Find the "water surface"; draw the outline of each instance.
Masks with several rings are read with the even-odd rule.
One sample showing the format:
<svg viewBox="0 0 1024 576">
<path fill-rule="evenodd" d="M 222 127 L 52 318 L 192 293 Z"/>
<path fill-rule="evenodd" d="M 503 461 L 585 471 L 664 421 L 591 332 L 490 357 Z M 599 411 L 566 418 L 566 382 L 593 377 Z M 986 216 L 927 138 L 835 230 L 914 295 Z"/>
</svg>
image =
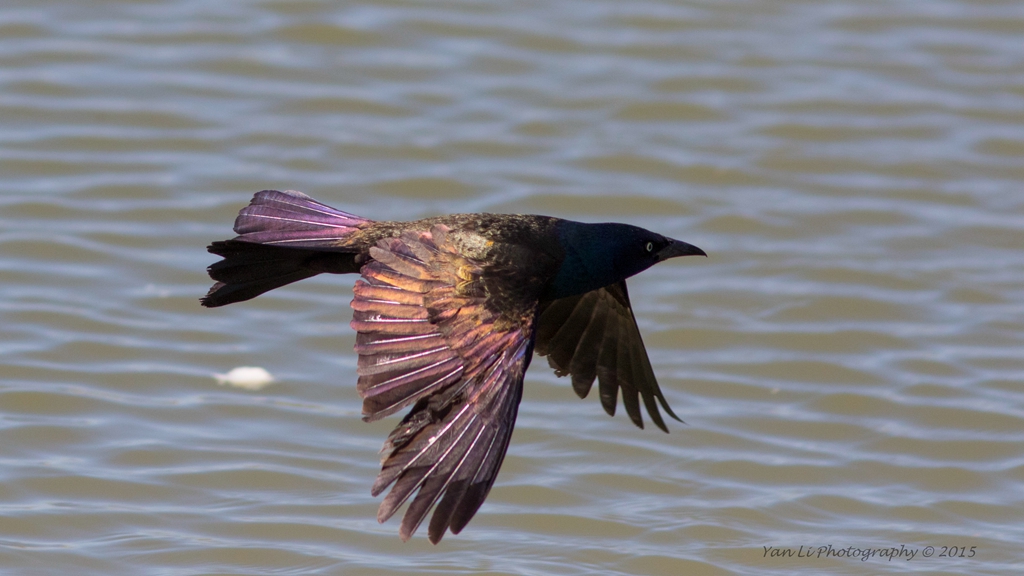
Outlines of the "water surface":
<svg viewBox="0 0 1024 576">
<path fill-rule="evenodd" d="M 1024 557 L 1024 192 L 1024 13 L 1016 2 L 504 1 L 70 1 L 42 3 L 10 0 L 0 9 L 0 562 L 11 574 L 666 574 L 1017 574 Z M 581 401 L 538 360 L 530 371 L 513 442 L 494 490 L 468 529 L 434 547 L 421 534 L 403 545 L 395 521 L 379 526 L 369 488 L 377 472 L 378 450 L 396 420 L 361 423 L 349 307 L 353 277 L 316 278 L 225 309 L 203 310 L 209 241 L 226 238 L 236 211 L 263 188 L 299 189 L 339 208 L 377 219 L 408 219 L 462 211 L 541 213 L 587 221 L 626 221 L 695 243 L 711 256 L 660 265 L 629 282 L 636 313 L 665 396 L 687 424 L 674 423 L 669 435 L 605 416 L 595 397 Z M 918 549 L 914 560 L 766 557 L 765 548 Z M 220 386 L 212 375 L 250 364 L 268 369 L 278 381 L 257 391 Z M 943 546 L 976 547 L 971 558 L 939 558 Z"/>
</svg>

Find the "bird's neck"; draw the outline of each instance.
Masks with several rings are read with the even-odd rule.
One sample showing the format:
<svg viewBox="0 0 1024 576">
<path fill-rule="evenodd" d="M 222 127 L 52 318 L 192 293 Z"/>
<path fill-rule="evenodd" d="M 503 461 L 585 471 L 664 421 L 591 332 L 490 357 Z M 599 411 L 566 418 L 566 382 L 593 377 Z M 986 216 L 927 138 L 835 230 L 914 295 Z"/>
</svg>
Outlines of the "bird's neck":
<svg viewBox="0 0 1024 576">
<path fill-rule="evenodd" d="M 624 279 L 616 268 L 614 261 L 618 240 L 606 224 L 589 224 L 566 221 L 558 229 L 558 241 L 565 254 L 560 266 L 545 295 L 549 299 L 557 299 L 584 293 L 604 287 Z"/>
</svg>

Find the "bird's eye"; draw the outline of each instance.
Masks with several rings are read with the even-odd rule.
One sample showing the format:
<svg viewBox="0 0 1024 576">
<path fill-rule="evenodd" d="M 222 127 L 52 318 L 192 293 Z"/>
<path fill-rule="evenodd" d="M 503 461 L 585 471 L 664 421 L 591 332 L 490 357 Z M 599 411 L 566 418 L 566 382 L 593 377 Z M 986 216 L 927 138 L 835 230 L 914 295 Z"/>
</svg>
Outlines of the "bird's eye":
<svg viewBox="0 0 1024 576">
<path fill-rule="evenodd" d="M 646 245 L 646 248 L 647 252 L 652 252 L 654 248 L 654 246 L 652 242 L 648 242 Z"/>
</svg>

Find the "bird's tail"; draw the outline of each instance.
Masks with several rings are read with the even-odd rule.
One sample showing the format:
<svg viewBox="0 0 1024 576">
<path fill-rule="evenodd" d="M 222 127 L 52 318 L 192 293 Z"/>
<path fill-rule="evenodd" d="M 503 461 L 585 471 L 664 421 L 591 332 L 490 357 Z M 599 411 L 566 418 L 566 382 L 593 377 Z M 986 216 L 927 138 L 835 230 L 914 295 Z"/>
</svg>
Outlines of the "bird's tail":
<svg viewBox="0 0 1024 576">
<path fill-rule="evenodd" d="M 345 246 L 348 236 L 372 221 L 329 207 L 297 191 L 264 190 L 255 195 L 248 206 L 241 210 L 234 224 L 234 231 L 240 235 L 232 240 L 213 242 L 207 251 L 225 258 L 207 268 L 209 275 L 216 282 L 201 302 L 205 307 L 215 307 L 250 299 L 275 288 L 325 272 L 332 273 L 358 272 L 359 266 L 355 261 L 356 254 Z"/>
</svg>

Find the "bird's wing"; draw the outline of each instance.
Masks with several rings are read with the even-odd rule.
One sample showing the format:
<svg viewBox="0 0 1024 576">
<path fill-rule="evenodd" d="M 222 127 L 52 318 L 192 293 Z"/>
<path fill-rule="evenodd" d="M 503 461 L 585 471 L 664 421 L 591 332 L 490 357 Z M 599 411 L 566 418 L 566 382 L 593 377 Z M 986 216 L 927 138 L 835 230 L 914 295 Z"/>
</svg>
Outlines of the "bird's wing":
<svg viewBox="0 0 1024 576">
<path fill-rule="evenodd" d="M 359 355 L 357 388 L 364 400 L 363 409 L 366 420 L 376 420 L 415 402 L 412 410 L 388 437 L 383 450 L 382 470 L 372 488 L 374 497 L 395 483 L 379 508 L 378 520 L 384 522 L 418 489 L 402 520 L 400 535 L 406 541 L 437 502 L 429 527 L 429 539 L 436 544 L 448 528 L 457 534 L 475 514 L 489 492 L 505 455 L 521 398 L 523 377 L 532 354 L 533 314 L 515 318 L 487 309 L 481 264 L 460 254 L 447 238 L 447 228 L 435 225 L 430 232 L 410 232 L 382 241 L 370 249 L 371 261 L 364 265 L 354 291 L 352 327 L 358 332 L 356 350 Z"/>
<path fill-rule="evenodd" d="M 560 377 L 571 373 L 573 389 L 582 398 L 587 396 L 596 378 L 599 382 L 601 404 L 609 415 L 614 415 L 619 389 L 628 416 L 638 427 L 644 428 L 639 403 L 641 397 L 653 422 L 662 430 L 668 431 L 658 409 L 658 402 L 671 417 L 681 421 L 671 410 L 658 385 L 630 304 L 625 280 L 597 290 L 541 304 L 538 312 L 536 346 L 537 353 L 548 358 L 549 364 Z"/>
</svg>

